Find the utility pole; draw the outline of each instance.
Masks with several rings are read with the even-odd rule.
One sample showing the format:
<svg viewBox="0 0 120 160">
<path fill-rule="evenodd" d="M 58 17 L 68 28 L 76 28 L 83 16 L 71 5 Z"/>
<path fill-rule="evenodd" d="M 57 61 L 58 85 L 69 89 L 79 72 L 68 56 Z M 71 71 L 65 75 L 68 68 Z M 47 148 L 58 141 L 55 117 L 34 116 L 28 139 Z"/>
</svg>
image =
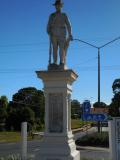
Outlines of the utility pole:
<svg viewBox="0 0 120 160">
<path fill-rule="evenodd" d="M 100 48 L 98 48 L 98 105 L 100 108 Z M 98 133 L 100 133 L 100 121 L 98 121 Z"/>
<path fill-rule="evenodd" d="M 100 103 L 101 101 L 100 96 L 101 98 L 100 92 L 101 94 L 100 87 L 101 86 L 100 83 L 101 85 L 100 80 L 101 76 L 100 75 L 100 67 L 101 69 L 100 64 L 100 49 L 101 49 L 114 42 L 118 40 L 120 40 L 120 37 L 118 37 L 110 41 L 99 47 L 96 46 L 92 44 L 82 40 L 78 39 L 73 39 L 75 40 L 90 46 L 97 49 L 98 51 L 98 105 L 100 108 Z M 100 134 L 100 121 L 98 121 L 98 131 Z"/>
<path fill-rule="evenodd" d="M 100 105 L 100 49 L 98 47 L 98 102 Z"/>
</svg>

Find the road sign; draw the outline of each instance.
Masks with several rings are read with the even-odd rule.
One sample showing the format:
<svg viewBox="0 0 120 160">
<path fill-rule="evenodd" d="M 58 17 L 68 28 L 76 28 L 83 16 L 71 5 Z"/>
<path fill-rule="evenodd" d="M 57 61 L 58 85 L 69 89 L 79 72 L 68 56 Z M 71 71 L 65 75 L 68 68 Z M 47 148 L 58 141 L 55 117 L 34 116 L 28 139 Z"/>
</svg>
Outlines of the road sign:
<svg viewBox="0 0 120 160">
<path fill-rule="evenodd" d="M 83 120 L 88 121 L 106 121 L 107 119 L 107 115 L 105 114 L 83 114 L 82 116 Z"/>
<path fill-rule="evenodd" d="M 83 113 L 90 113 L 91 106 L 90 101 L 84 101 L 82 105 L 83 109 Z"/>
</svg>

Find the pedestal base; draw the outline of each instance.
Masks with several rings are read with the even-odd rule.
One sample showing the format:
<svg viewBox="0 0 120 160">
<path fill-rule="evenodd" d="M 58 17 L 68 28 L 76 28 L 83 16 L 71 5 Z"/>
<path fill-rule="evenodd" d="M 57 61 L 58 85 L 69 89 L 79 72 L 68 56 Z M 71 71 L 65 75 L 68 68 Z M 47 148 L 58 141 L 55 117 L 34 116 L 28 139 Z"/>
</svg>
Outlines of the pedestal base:
<svg viewBox="0 0 120 160">
<path fill-rule="evenodd" d="M 72 84 L 76 79 L 78 77 L 76 73 L 72 70 L 65 70 L 64 66 L 51 64 L 48 69 L 48 71 L 38 71 L 36 72 L 38 77 L 42 79 L 44 84 L 45 104 L 45 134 L 43 140 L 40 144 L 39 149 L 40 149 L 35 159 L 38 160 L 80 160 L 80 155 L 79 151 L 76 150 L 76 147 L 71 130 L 71 102 Z"/>
<path fill-rule="evenodd" d="M 47 136 L 47 134 L 44 138 L 43 141 L 41 141 L 39 148 L 40 148 L 39 152 L 36 156 L 35 159 L 38 160 L 80 160 L 80 152 L 76 150 L 76 146 L 74 140 L 73 141 L 73 136 L 71 132 L 70 133 L 69 131 L 68 136 L 64 137 L 66 136 L 61 136 L 56 134 L 56 135 Z"/>
<path fill-rule="evenodd" d="M 49 64 L 48 69 L 50 71 L 60 71 L 67 70 L 67 66 L 65 64 L 61 64 L 59 65 L 52 63 L 54 64 Z"/>
</svg>

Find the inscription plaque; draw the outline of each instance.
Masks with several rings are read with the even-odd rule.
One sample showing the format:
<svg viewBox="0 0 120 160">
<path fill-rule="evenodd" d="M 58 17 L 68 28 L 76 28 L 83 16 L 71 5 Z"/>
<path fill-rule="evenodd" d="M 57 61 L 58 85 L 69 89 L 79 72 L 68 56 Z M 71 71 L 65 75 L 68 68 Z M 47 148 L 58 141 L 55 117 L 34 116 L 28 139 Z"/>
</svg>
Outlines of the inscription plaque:
<svg viewBox="0 0 120 160">
<path fill-rule="evenodd" d="M 49 96 L 49 132 L 59 133 L 63 131 L 63 97 L 62 93 L 50 93 Z"/>
</svg>

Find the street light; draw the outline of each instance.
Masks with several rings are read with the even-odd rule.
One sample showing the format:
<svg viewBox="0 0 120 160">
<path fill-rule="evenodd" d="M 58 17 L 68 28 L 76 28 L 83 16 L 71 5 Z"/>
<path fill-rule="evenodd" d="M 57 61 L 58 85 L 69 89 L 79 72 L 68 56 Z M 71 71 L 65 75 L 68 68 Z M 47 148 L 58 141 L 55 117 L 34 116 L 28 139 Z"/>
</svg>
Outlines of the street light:
<svg viewBox="0 0 120 160">
<path fill-rule="evenodd" d="M 74 39 L 72 40 L 78 41 L 82 43 L 86 44 L 92 47 L 97 49 L 98 51 L 98 104 L 100 107 L 100 100 L 101 102 L 100 97 L 101 99 L 100 92 L 100 49 L 101 49 L 114 42 L 120 39 L 120 37 L 118 37 L 110 41 L 99 47 L 92 44 L 88 42 L 78 39 Z M 100 132 L 100 127 L 98 127 L 98 132 Z M 97 125 L 100 126 L 100 124 Z"/>
<path fill-rule="evenodd" d="M 92 44 L 82 40 L 78 39 L 73 39 L 80 42 L 81 42 L 90 46 L 97 49 L 98 51 L 98 104 L 100 104 L 100 49 L 101 49 L 114 42 L 120 39 L 120 37 L 118 37 L 110 41 L 99 47 L 96 46 Z"/>
<path fill-rule="evenodd" d="M 98 47 L 92 44 L 82 40 L 78 39 L 73 39 L 76 41 L 78 41 L 88 45 L 92 47 L 97 49 L 98 51 L 98 104 L 100 104 L 100 47 Z"/>
<path fill-rule="evenodd" d="M 120 39 L 120 37 L 118 37 L 112 40 L 97 48 L 98 50 L 98 105 L 100 105 L 100 49 L 101 49 L 107 46 L 116 41 Z"/>
</svg>

